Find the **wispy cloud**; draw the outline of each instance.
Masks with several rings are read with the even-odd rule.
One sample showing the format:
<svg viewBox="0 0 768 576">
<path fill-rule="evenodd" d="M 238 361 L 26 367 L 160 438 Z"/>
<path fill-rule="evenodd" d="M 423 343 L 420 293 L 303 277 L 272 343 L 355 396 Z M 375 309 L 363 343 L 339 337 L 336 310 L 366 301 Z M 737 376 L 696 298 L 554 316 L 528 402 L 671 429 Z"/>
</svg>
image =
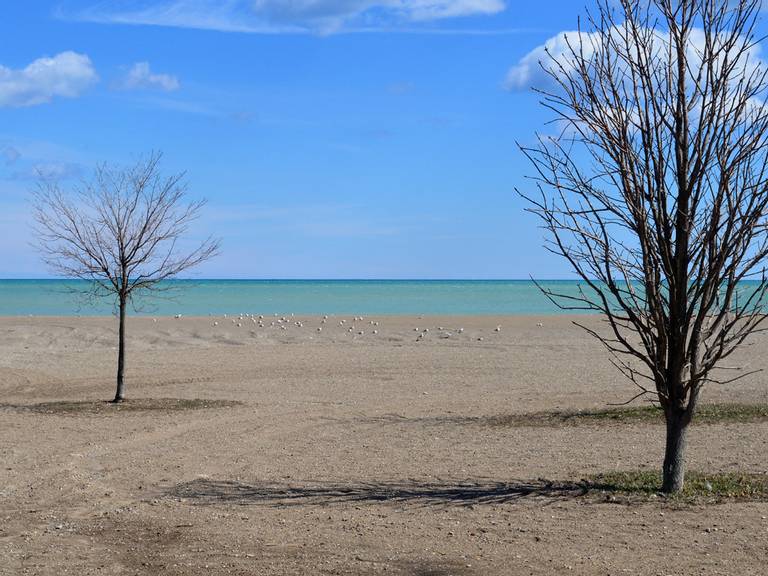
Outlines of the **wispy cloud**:
<svg viewBox="0 0 768 576">
<path fill-rule="evenodd" d="M 387 90 L 390 94 L 398 96 L 407 94 L 412 92 L 416 89 L 414 83 L 410 82 L 398 82 L 390 84 L 387 88 Z"/>
<path fill-rule="evenodd" d="M 227 0 L 172 0 L 133 2 L 105 0 L 76 11 L 61 7 L 57 13 L 60 17 L 90 22 L 177 27 L 232 32 L 269 34 L 300 33 L 311 33 L 315 34 L 388 32 L 465 34 L 516 33 L 520 30 L 496 30 L 443 28 L 427 25 L 434 22 L 476 16 L 496 15 L 506 9 L 506 0 Z"/>
<path fill-rule="evenodd" d="M 0 65 L 0 107 L 27 107 L 51 102 L 54 97 L 74 98 L 80 95 L 97 81 L 98 77 L 88 56 L 70 51 L 66 51 L 51 57 L 38 58 L 23 69 L 13 69 Z"/>
<path fill-rule="evenodd" d="M 21 154 L 18 149 L 13 146 L 8 145 L 6 146 L 0 147 L 0 159 L 1 157 L 5 166 L 10 166 L 14 164 L 18 161 L 21 156 Z"/>
<path fill-rule="evenodd" d="M 41 177 L 57 180 L 62 180 L 80 177 L 85 169 L 84 161 L 81 155 L 74 151 L 50 142 L 29 140 L 20 138 L 10 138 L 0 135 L 0 181 L 4 187 L 15 182 L 22 186 L 27 187 L 23 183 L 36 180 Z"/>
<path fill-rule="evenodd" d="M 223 110 L 215 104 L 199 101 L 177 99 L 172 97 L 154 96 L 136 98 L 135 101 L 137 105 L 142 107 L 159 109 L 178 113 L 215 118 L 231 117 L 231 113 Z"/>
<path fill-rule="evenodd" d="M 43 162 L 37 162 L 27 169 L 15 171 L 10 176 L 10 180 L 36 181 L 40 179 L 56 181 L 72 179 L 80 177 L 83 172 L 83 167 L 79 164 L 71 162 L 57 161 L 47 161 Z"/>
<path fill-rule="evenodd" d="M 159 90 L 167 92 L 178 90 L 181 85 L 177 77 L 169 74 L 159 73 L 152 72 L 149 62 L 137 62 L 126 73 L 126 74 L 115 83 L 115 88 L 122 90 Z"/>
</svg>

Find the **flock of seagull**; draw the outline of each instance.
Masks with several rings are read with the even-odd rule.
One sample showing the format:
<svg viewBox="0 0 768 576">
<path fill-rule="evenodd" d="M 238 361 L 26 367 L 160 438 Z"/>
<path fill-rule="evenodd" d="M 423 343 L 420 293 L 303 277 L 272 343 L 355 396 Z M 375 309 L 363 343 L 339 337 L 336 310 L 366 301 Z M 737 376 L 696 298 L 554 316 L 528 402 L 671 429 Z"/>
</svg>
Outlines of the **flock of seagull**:
<svg viewBox="0 0 768 576">
<path fill-rule="evenodd" d="M 276 314 L 268 318 L 263 315 L 258 315 L 246 313 L 241 314 L 231 317 L 227 314 L 223 314 L 223 322 L 229 322 L 235 327 L 239 328 L 250 323 L 260 328 L 277 328 L 285 331 L 290 327 L 305 328 L 304 322 L 295 318 L 293 314 L 289 316 L 281 316 Z M 346 319 L 338 319 L 337 325 L 351 334 L 361 336 L 366 335 L 366 330 L 361 328 L 357 323 L 362 323 L 366 319 L 362 316 L 354 316 L 349 323 Z M 435 327 L 440 338 L 450 338 L 457 334 L 463 334 L 465 330 L 462 326 L 451 331 L 442 326 Z M 423 341 L 430 332 L 430 328 L 413 327 L 413 331 L 417 333 L 416 341 Z M 378 334 L 379 321 L 368 319 L 367 324 L 370 333 L 374 335 Z M 323 330 L 325 325 L 331 320 L 328 315 L 323 315 L 320 324 L 315 330 L 320 334 Z M 502 325 L 497 325 L 493 331 L 497 333 L 502 332 Z M 212 327 L 219 327 L 219 320 L 213 320 Z M 175 314 L 174 319 L 181 319 L 183 314 Z M 478 336 L 476 341 L 483 341 L 484 337 Z M 537 327 L 542 327 L 542 323 L 538 323 Z"/>
</svg>

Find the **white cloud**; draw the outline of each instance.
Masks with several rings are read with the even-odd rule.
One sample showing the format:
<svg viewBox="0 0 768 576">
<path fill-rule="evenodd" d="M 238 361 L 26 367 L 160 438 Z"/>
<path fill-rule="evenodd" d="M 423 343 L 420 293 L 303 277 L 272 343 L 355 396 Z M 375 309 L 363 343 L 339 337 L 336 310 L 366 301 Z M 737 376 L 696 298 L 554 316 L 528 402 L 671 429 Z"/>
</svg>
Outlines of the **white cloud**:
<svg viewBox="0 0 768 576">
<path fill-rule="evenodd" d="M 148 62 L 138 62 L 133 65 L 122 79 L 117 84 L 118 88 L 126 90 L 143 89 L 157 89 L 168 92 L 177 90 L 180 86 L 178 77 L 167 74 L 161 74 L 153 73 Z"/>
<path fill-rule="evenodd" d="M 237 32 L 268 33 L 330 33 L 351 30 L 355 31 L 384 29 L 403 23 L 415 23 L 471 16 L 493 15 L 506 9 L 506 0 L 245 0 L 164 0 L 160 2 L 143 2 L 132 4 L 130 9 L 125 9 L 125 3 L 114 0 L 106 0 L 74 15 L 76 19 L 99 22 L 167 26 Z"/>
<path fill-rule="evenodd" d="M 542 45 L 536 47 L 522 58 L 508 72 L 505 83 L 506 88 L 510 90 L 524 90 L 533 87 L 541 87 L 551 83 L 551 78 L 543 67 L 552 63 L 551 58 L 562 60 L 566 57 L 568 50 L 567 39 L 575 40 L 579 37 L 579 32 L 562 32 L 549 39 Z"/>
<path fill-rule="evenodd" d="M 505 9 L 505 3 L 501 0 L 414 0 L 410 2 L 396 2 L 400 4 L 408 4 L 407 9 L 410 18 L 414 20 L 429 20 L 477 15 L 490 15 L 498 13 Z"/>
<path fill-rule="evenodd" d="M 508 71 L 504 86 L 509 90 L 526 90 L 531 88 L 548 89 L 553 88 L 554 82 L 551 72 L 558 74 L 572 70 L 574 65 L 573 49 L 586 60 L 590 60 L 594 55 L 612 47 L 599 33 L 590 33 L 574 31 L 564 31 L 550 38 L 543 44 L 535 48 L 524 56 Z M 687 55 L 690 69 L 697 70 L 700 66 L 705 44 L 705 33 L 700 29 L 693 29 L 690 34 L 687 49 Z M 648 29 L 652 40 L 650 49 L 653 53 L 656 61 L 665 67 L 669 62 L 669 36 L 665 32 Z M 760 57 L 761 45 L 754 45 L 740 57 L 739 68 L 734 73 L 734 77 L 738 77 L 740 71 L 749 71 L 765 64 Z M 616 45 L 626 47 L 626 40 L 628 36 L 620 26 L 611 30 Z"/>
<path fill-rule="evenodd" d="M 0 107 L 23 107 L 48 103 L 56 96 L 71 98 L 77 97 L 97 81 L 98 77 L 88 56 L 70 51 L 65 51 L 53 57 L 39 58 L 23 69 L 16 70 L 0 65 Z"/>
</svg>

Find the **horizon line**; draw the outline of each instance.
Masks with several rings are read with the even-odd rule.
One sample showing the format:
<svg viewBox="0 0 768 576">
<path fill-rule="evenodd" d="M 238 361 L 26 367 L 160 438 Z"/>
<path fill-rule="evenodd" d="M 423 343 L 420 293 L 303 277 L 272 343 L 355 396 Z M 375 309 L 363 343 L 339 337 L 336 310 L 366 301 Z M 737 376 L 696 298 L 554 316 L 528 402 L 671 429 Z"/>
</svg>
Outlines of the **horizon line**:
<svg viewBox="0 0 768 576">
<path fill-rule="evenodd" d="M 293 281 L 332 282 L 364 281 L 368 282 L 387 281 L 433 281 L 437 282 L 454 281 L 494 281 L 505 282 L 528 281 L 586 281 L 580 278 L 534 278 L 530 277 L 504 278 L 471 278 L 431 277 L 426 278 L 406 277 L 373 278 L 355 277 L 322 278 L 318 277 L 296 278 L 254 278 L 220 277 L 190 278 L 172 278 L 165 281 L 278 281 L 289 282 Z M 89 281 L 85 279 L 60 277 L 0 277 L 0 281 Z"/>
</svg>

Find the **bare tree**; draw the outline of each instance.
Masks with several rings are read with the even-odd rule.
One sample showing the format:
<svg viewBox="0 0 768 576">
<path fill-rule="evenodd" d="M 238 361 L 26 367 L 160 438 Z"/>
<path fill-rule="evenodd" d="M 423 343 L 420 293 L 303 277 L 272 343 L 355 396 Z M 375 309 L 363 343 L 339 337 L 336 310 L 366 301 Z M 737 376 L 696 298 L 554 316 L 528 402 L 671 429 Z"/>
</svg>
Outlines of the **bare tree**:
<svg viewBox="0 0 768 576">
<path fill-rule="evenodd" d="M 114 298 L 119 317 L 117 385 L 114 403 L 124 400 L 125 331 L 127 307 L 139 292 L 162 290 L 164 282 L 214 256 L 218 252 L 219 241 L 210 238 L 185 252 L 178 245 L 191 224 L 198 216 L 204 201 L 187 201 L 183 174 L 163 177 L 159 168 L 161 153 L 154 153 L 129 168 L 114 168 L 104 165 L 98 167 L 90 180 L 82 183 L 67 195 L 55 181 L 41 178 L 34 198 L 34 216 L 36 223 L 37 244 L 45 261 L 54 272 L 65 277 L 88 281 L 81 289 L 97 296 Z"/>
<path fill-rule="evenodd" d="M 760 0 L 598 0 L 597 8 L 586 19 L 588 29 L 563 38 L 564 50 L 550 51 L 542 63 L 551 87 L 539 88 L 543 105 L 555 114 L 560 136 L 539 136 L 534 146 L 520 146 L 535 168 L 536 195 L 523 193 L 547 230 L 547 248 L 566 259 L 584 285 L 576 295 L 545 291 L 561 307 L 600 313 L 607 320 L 606 330 L 587 330 L 608 348 L 615 364 L 639 389 L 638 397 L 648 394 L 661 405 L 666 419 L 666 446 L 663 468 L 663 491 L 676 492 L 683 488 L 686 434 L 706 382 L 729 382 L 745 376 L 746 370 L 729 376 L 723 363 L 748 336 L 762 329 L 767 283 L 762 269 L 768 252 L 768 122 L 766 66 L 756 56 L 760 39 L 755 36 Z"/>
</svg>

